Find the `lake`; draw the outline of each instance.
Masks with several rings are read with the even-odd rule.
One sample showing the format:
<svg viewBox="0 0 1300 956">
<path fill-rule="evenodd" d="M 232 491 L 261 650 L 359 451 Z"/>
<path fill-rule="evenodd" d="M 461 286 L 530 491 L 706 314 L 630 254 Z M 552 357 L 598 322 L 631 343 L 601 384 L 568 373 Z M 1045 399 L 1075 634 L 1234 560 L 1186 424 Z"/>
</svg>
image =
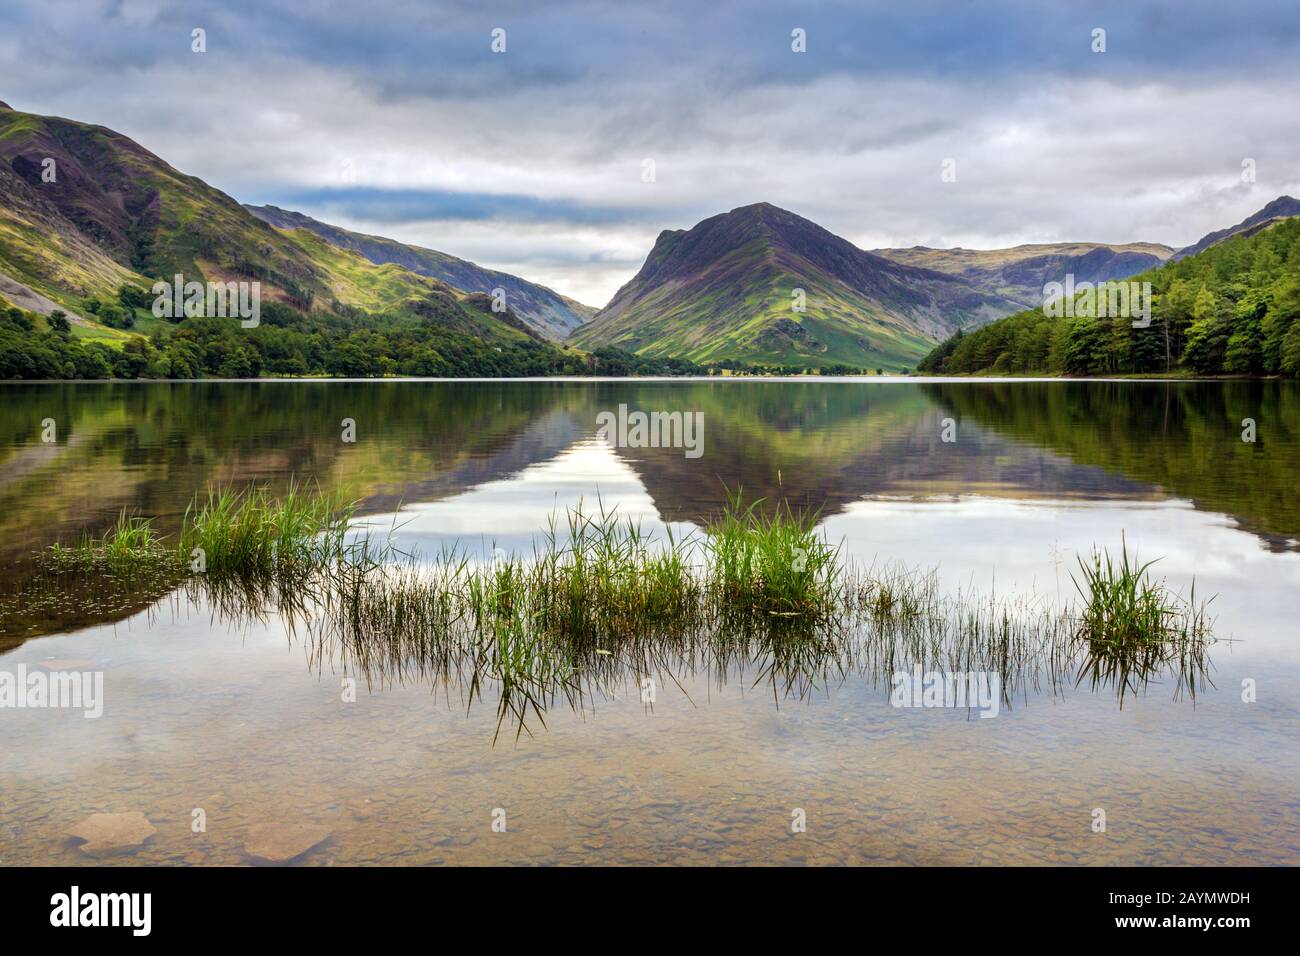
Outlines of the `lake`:
<svg viewBox="0 0 1300 956">
<path fill-rule="evenodd" d="M 830 649 L 805 671 L 743 653 L 708 660 L 677 649 L 654 674 L 614 673 L 581 697 L 503 724 L 496 683 L 456 666 L 433 670 L 400 659 L 356 661 L 315 640 L 272 603 L 237 609 L 181 587 L 110 604 L 74 593 L 54 611 L 0 615 L 0 672 L 68 670 L 103 673 L 102 717 L 67 708 L 0 708 L 0 864 L 242 864 L 252 827 L 308 821 L 322 838 L 293 862 L 332 864 L 1300 864 L 1300 382 L 966 381 L 914 379 L 776 380 L 337 381 L 0 385 L 0 562 L 7 594 L 32 575 L 33 551 L 105 532 L 125 509 L 173 535 L 193 497 L 209 488 L 310 481 L 358 498 L 363 525 L 420 558 L 453 548 L 474 562 L 532 550 L 552 517 L 576 506 L 613 508 L 655 535 L 689 534 L 736 493 L 817 511 L 821 530 L 854 566 L 932 569 L 942 591 L 1054 605 L 1075 597 L 1079 557 L 1127 546 L 1178 592 L 1209 599 L 1216 639 L 1192 688 L 1171 671 L 1126 687 L 1022 674 L 993 720 L 967 707 L 896 707 L 889 676 L 910 662 L 867 667 Z M 66 832 L 91 813 L 144 813 L 157 833 L 136 852 L 92 861 Z M 639 411 L 673 413 L 699 425 L 688 447 L 643 447 L 634 426 L 600 430 Z"/>
</svg>

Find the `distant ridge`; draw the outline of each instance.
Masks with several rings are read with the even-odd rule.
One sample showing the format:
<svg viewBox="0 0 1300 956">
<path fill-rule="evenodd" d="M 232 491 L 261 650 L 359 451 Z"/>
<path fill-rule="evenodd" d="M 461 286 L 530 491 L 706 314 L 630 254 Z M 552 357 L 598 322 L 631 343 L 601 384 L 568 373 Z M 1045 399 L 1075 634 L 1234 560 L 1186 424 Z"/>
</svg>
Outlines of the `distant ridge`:
<svg viewBox="0 0 1300 956">
<path fill-rule="evenodd" d="M 505 289 L 508 307 L 525 323 L 544 336 L 553 340 L 563 339 L 593 316 L 597 310 L 561 295 L 548 288 L 507 273 L 487 269 L 465 260 L 431 249 L 405 244 L 382 237 L 358 233 L 325 223 L 301 213 L 270 205 L 259 206 L 245 205 L 245 209 L 261 220 L 279 229 L 306 229 L 337 247 L 356 252 L 376 265 L 397 264 L 415 273 L 438 279 L 464 291 L 490 293 L 496 288 Z"/>
<path fill-rule="evenodd" d="M 1194 244 L 1178 250 L 1172 258 L 1177 261 L 1199 252 L 1229 238 L 1240 235 L 1251 235 L 1267 227 L 1280 220 L 1300 215 L 1300 200 L 1287 196 L 1281 196 L 1269 203 L 1257 212 L 1236 225 L 1207 234 Z"/>
<path fill-rule="evenodd" d="M 979 250 L 958 248 L 940 249 L 918 246 L 907 248 L 872 250 L 877 254 L 901 263 L 932 269 L 960 277 L 983 291 L 1008 297 L 1024 309 L 1041 304 L 1044 285 L 1061 280 L 1069 273 L 1078 281 L 1099 282 L 1124 279 L 1159 265 L 1170 258 L 1174 249 L 1155 243 L 1112 244 L 1077 242 L 1044 244 L 1027 244 L 1003 249 Z"/>
</svg>

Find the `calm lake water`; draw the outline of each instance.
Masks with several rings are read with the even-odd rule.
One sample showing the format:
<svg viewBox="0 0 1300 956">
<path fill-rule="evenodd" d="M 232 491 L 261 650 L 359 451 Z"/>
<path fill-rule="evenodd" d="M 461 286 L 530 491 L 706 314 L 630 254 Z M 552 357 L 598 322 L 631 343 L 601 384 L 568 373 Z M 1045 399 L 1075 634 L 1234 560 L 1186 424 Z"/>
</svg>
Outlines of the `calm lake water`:
<svg viewBox="0 0 1300 956">
<path fill-rule="evenodd" d="M 92 863 L 65 832 L 90 814 L 141 811 L 158 831 L 138 852 L 109 860 L 127 864 L 243 864 L 250 827 L 308 820 L 330 835 L 295 861 L 298 865 L 488 863 L 1300 864 L 1300 384 L 969 381 L 778 381 L 324 382 L 0 385 L 0 563 L 6 589 L 22 583 L 34 550 L 104 531 L 125 508 L 174 533 L 191 498 L 209 487 L 308 480 L 351 490 L 371 528 L 392 529 L 398 546 L 430 555 L 451 544 L 474 557 L 529 550 L 553 513 L 599 500 L 657 532 L 688 529 L 723 506 L 728 489 L 820 509 L 823 530 L 856 563 L 935 568 L 944 591 L 1069 601 L 1077 556 L 1127 543 L 1177 590 L 1215 598 L 1209 684 L 1181 694 L 1171 674 L 1120 700 L 1113 688 L 1025 683 L 993 720 L 959 708 L 893 708 L 888 681 L 851 669 L 810 686 L 773 680 L 762 660 L 699 668 L 679 661 L 647 705 L 632 680 L 499 735 L 493 685 L 476 698 L 456 677 L 435 681 L 400 666 L 368 671 L 315 645 L 271 608 L 236 616 L 180 591 L 117 610 L 76 602 L 57 618 L 10 620 L 0 634 L 0 670 L 89 669 L 104 673 L 104 715 L 92 721 L 73 709 L 0 709 L 0 864 Z M 699 457 L 678 448 L 614 447 L 597 434 L 598 415 L 620 409 L 701 414 Z M 346 676 L 360 678 L 355 703 L 339 691 Z M 206 811 L 206 832 L 192 832 L 193 809 Z M 796 808 L 806 815 L 806 832 L 791 832 Z M 1095 809 L 1105 810 L 1106 832 L 1094 832 Z"/>
</svg>

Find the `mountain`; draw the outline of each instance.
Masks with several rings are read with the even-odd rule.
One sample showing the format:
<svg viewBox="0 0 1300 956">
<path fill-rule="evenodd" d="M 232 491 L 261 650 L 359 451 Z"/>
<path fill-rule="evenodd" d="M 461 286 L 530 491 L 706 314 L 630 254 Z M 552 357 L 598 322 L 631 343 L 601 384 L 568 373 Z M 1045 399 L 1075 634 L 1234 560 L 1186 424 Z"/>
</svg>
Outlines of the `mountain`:
<svg viewBox="0 0 1300 956">
<path fill-rule="evenodd" d="M 1135 243 L 1118 245 L 1095 243 L 1055 243 L 1051 244 L 1029 244 L 996 250 L 938 249 L 921 246 L 899 249 L 875 249 L 873 253 L 900 263 L 926 268 L 956 276 L 984 292 L 1005 297 L 1017 303 L 1020 308 L 1031 308 L 1042 304 L 1045 284 L 1063 281 L 1067 274 L 1072 274 L 1077 282 L 1101 282 L 1124 279 L 1161 264 L 1175 252 L 1170 247 L 1153 243 Z"/>
<path fill-rule="evenodd" d="M 101 126 L 25 113 L 0 106 L 0 167 L 6 168 L 6 188 L 0 200 L 0 223 L 7 227 L 0 253 L 0 270 L 53 299 L 111 294 L 127 275 L 169 277 L 177 273 L 197 278 L 257 278 L 274 297 L 305 307 L 330 289 L 330 277 L 294 242 L 248 214 L 233 199 L 196 178 L 185 175 L 127 137 Z"/>
<path fill-rule="evenodd" d="M 514 309 L 521 303 L 540 301 L 557 314 L 579 314 L 550 291 L 499 272 L 493 276 L 504 288 L 521 290 L 505 313 L 492 312 L 478 292 L 393 262 L 377 264 L 356 250 L 336 243 L 307 228 L 279 229 L 255 215 L 226 194 L 195 177 L 184 174 L 130 138 L 102 126 L 21 112 L 0 102 L 0 293 L 8 304 L 45 316 L 56 308 L 67 313 L 81 336 L 121 343 L 132 335 L 100 323 L 101 316 L 85 309 L 88 300 L 115 304 L 124 285 L 148 291 L 154 281 L 182 274 L 187 281 L 258 281 L 263 305 L 279 303 L 299 315 L 343 327 L 360 313 L 406 316 L 409 323 L 440 326 L 451 333 L 498 345 L 514 345 L 538 339 L 537 321 L 528 321 Z M 170 324 L 138 311 L 135 331 L 149 333 Z"/>
<path fill-rule="evenodd" d="M 582 348 L 613 346 L 648 356 L 674 356 L 703 363 L 723 360 L 800 366 L 910 367 L 934 342 L 960 328 L 981 324 L 1020 308 L 1016 301 L 977 289 L 959 277 L 892 261 L 862 250 L 811 221 L 767 203 L 757 203 L 706 219 L 690 229 L 662 231 L 642 268 L 589 323 L 575 332 L 570 341 Z M 807 310 L 795 312 L 793 294 L 802 288 Z"/>
<path fill-rule="evenodd" d="M 1200 252 L 1226 239 L 1241 235 L 1251 235 L 1283 219 L 1300 215 L 1300 201 L 1288 196 L 1281 196 L 1268 204 L 1251 216 L 1236 225 L 1207 234 L 1195 243 L 1179 250 L 1172 257 L 1176 261 Z"/>
<path fill-rule="evenodd" d="M 273 205 L 255 206 L 245 205 L 245 209 L 259 219 L 281 230 L 308 230 L 335 246 L 355 252 L 376 265 L 396 264 L 416 274 L 433 277 L 463 291 L 490 293 L 497 288 L 505 289 L 507 302 L 514 313 L 537 332 L 553 340 L 563 339 L 593 316 L 596 310 L 561 295 L 548 288 L 506 273 L 486 269 L 475 264 L 435 250 L 404 244 L 386 238 L 358 233 L 325 223 L 300 213 L 282 209 Z"/>
</svg>

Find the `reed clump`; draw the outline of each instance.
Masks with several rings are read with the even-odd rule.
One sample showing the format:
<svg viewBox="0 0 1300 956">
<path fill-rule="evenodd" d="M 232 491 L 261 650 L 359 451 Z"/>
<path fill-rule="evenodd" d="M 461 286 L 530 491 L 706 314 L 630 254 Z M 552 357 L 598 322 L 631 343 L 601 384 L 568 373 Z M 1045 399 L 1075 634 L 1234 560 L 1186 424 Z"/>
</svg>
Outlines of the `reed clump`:
<svg viewBox="0 0 1300 956">
<path fill-rule="evenodd" d="M 115 525 L 99 538 L 87 537 L 73 546 L 54 544 L 44 552 L 45 563 L 53 569 L 68 571 L 100 569 L 122 577 L 188 565 L 193 572 L 253 577 L 313 569 L 319 570 L 351 558 L 354 546 L 348 534 L 357 506 L 338 492 L 325 493 L 291 482 L 284 494 L 275 498 L 266 486 L 251 486 L 241 489 L 209 489 L 205 496 L 195 496 L 185 511 L 176 540 L 169 546 L 153 527 L 152 519 L 130 516 L 123 510 Z"/>
<path fill-rule="evenodd" d="M 55 631 L 117 618 L 149 607 L 174 589 L 202 582 L 202 589 L 222 608 L 236 613 L 273 601 L 291 603 L 318 586 L 310 582 L 345 563 L 358 567 L 372 566 L 389 557 L 349 534 L 356 506 L 339 492 L 327 493 L 292 482 L 282 495 L 275 496 L 264 486 L 209 491 L 192 499 L 174 539 L 159 534 L 152 519 L 121 512 L 113 525 L 100 537 L 85 536 L 73 545 L 56 543 L 33 557 L 29 573 L 19 576 L 0 596 L 0 637 Z"/>
<path fill-rule="evenodd" d="M 176 559 L 163 544 L 150 519 L 130 515 L 123 509 L 112 527 L 99 538 L 86 537 L 73 546 L 53 545 L 47 550 L 47 568 L 55 573 L 70 574 L 107 574 L 123 580 L 134 580 L 176 570 Z"/>
<path fill-rule="evenodd" d="M 669 530 L 661 541 L 647 534 L 639 523 L 602 507 L 590 512 L 582 507 L 569 511 L 563 527 L 554 518 L 531 557 L 510 556 L 479 563 L 462 563 L 455 579 L 475 625 L 493 628 L 504 625 L 576 646 L 643 638 L 648 635 L 695 633 L 705 626 L 743 628 L 826 621 L 843 610 L 844 586 L 837 550 L 816 533 L 815 517 L 780 508 L 770 515 L 734 500 L 701 531 L 681 537 Z"/>
<path fill-rule="evenodd" d="M 1154 580 L 1149 572 L 1157 561 L 1139 562 L 1136 552 L 1130 557 L 1126 541 L 1122 539 L 1120 556 L 1113 558 L 1108 551 L 1094 549 L 1089 560 L 1078 559 L 1081 575 L 1074 583 L 1083 601 L 1077 633 L 1080 640 L 1121 650 L 1194 639 L 1207 633 L 1206 604 L 1196 603 L 1194 582 L 1191 596 L 1185 600 L 1167 587 L 1163 580 Z"/>
<path fill-rule="evenodd" d="M 206 574 L 250 576 L 291 573 L 320 568 L 348 558 L 348 531 L 357 505 L 338 492 L 311 491 L 293 481 L 281 497 L 273 497 L 266 486 L 251 486 L 240 490 L 210 489 L 206 498 L 194 498 L 183 517 L 179 539 L 180 556 L 187 561 L 200 561 Z"/>
<path fill-rule="evenodd" d="M 111 528 L 98 538 L 87 536 L 74 545 L 55 544 L 24 564 L 21 573 L 8 580 L 0 595 L 0 646 L 32 635 L 57 633 L 121 618 L 147 609 L 174 590 L 185 576 L 174 550 L 165 546 L 150 520 L 134 516 L 122 511 Z"/>
<path fill-rule="evenodd" d="M 706 524 L 705 555 L 708 570 L 706 586 L 712 599 L 728 614 L 793 618 L 809 621 L 823 620 L 841 609 L 847 587 L 838 548 L 829 544 L 817 531 L 817 512 L 795 512 L 787 502 L 780 502 L 771 514 L 762 510 L 762 499 L 745 505 L 738 494 L 729 496 L 723 512 Z"/>
<path fill-rule="evenodd" d="M 355 505 L 342 496 L 293 485 L 279 498 L 262 487 L 209 492 L 187 508 L 175 544 L 163 542 L 149 521 L 124 515 L 104 537 L 69 548 L 54 546 L 45 555 L 53 573 L 120 583 L 141 575 L 154 588 L 179 582 L 223 615 L 258 615 L 273 607 L 292 628 L 303 621 L 320 659 L 337 650 L 369 679 L 402 680 L 417 674 L 468 688 L 472 699 L 489 683 L 500 689 L 501 713 L 540 718 L 560 698 L 577 705 L 626 681 L 706 669 L 720 681 L 751 669 L 779 695 L 806 695 L 855 673 L 882 679 L 907 668 L 997 672 L 1006 697 L 1045 681 L 1055 690 L 1065 675 L 1116 688 L 1121 700 L 1166 670 L 1178 674 L 1178 688 L 1193 693 L 1205 679 L 1212 628 L 1205 603 L 1175 595 L 1122 545 L 1118 558 L 1095 550 L 1075 581 L 1080 601 L 1058 609 L 1031 597 L 1007 600 L 941 592 L 936 571 L 890 565 L 862 568 L 847 560 L 818 527 L 818 514 L 730 495 L 721 511 L 687 534 L 655 535 L 601 503 L 554 516 L 529 555 L 499 554 L 483 560 L 452 547 L 433 557 L 401 554 L 385 540 L 355 533 Z"/>
<path fill-rule="evenodd" d="M 1104 684 L 1117 686 L 1122 694 L 1143 684 L 1154 674 L 1173 669 L 1193 675 L 1203 672 L 1202 663 L 1213 632 L 1207 601 L 1197 602 L 1194 581 L 1187 599 L 1170 589 L 1163 580 L 1156 580 L 1149 574 L 1156 561 L 1140 562 L 1136 553 L 1131 556 L 1122 538 L 1120 554 L 1115 558 L 1107 551 L 1094 549 L 1087 561 L 1079 557 L 1080 576 L 1073 579 L 1082 601 L 1073 637 L 1087 649 L 1087 662 L 1079 674 L 1079 681 L 1089 679 L 1094 686 Z M 1195 685 L 1185 688 L 1180 681 L 1179 688 L 1195 693 Z"/>
<path fill-rule="evenodd" d="M 670 532 L 663 542 L 652 539 L 638 522 L 622 518 L 601 504 L 593 513 L 580 506 L 568 512 L 562 528 L 554 517 L 530 559 L 511 556 L 465 567 L 464 577 L 469 606 L 476 623 L 514 619 L 520 626 L 570 644 L 595 646 L 640 632 L 654 633 L 665 628 L 689 628 L 700 609 L 699 583 L 694 572 L 695 539 L 680 539 Z"/>
</svg>

